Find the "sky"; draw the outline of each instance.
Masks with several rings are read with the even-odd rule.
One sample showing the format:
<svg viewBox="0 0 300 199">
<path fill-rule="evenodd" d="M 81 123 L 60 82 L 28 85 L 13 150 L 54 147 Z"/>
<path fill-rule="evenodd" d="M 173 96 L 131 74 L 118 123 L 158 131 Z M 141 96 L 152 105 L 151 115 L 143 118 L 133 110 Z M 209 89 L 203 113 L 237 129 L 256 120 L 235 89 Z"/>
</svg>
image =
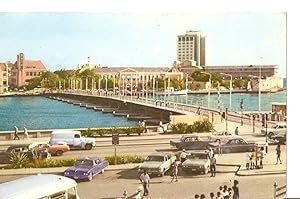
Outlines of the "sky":
<svg viewBox="0 0 300 199">
<path fill-rule="evenodd" d="M 0 61 L 15 61 L 18 53 L 23 52 L 27 59 L 41 59 L 50 71 L 73 68 L 90 58 L 92 62 L 104 66 L 144 66 L 171 67 L 176 58 L 176 43 L 177 35 L 183 34 L 189 30 L 199 30 L 206 36 L 206 65 L 215 65 L 272 64 L 278 65 L 280 76 L 286 76 L 286 14 L 282 12 L 212 12 L 208 13 L 194 12 L 156 12 L 134 13 L 127 12 L 101 13 L 80 13 L 76 12 L 46 13 L 9 13 L 1 12 L 0 17 L 0 47 Z"/>
</svg>

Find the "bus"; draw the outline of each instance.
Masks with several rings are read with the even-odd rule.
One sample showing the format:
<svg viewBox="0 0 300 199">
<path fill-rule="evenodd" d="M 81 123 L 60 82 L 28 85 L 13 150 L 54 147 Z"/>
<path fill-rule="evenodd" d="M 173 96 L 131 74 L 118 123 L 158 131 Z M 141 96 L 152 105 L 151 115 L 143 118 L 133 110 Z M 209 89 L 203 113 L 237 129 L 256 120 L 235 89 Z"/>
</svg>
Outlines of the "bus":
<svg viewBox="0 0 300 199">
<path fill-rule="evenodd" d="M 50 174 L 36 174 L 38 175 L 33 175 L 0 184 L 0 199 L 79 199 L 77 188 L 77 184 L 75 180 L 62 176 Z"/>
</svg>

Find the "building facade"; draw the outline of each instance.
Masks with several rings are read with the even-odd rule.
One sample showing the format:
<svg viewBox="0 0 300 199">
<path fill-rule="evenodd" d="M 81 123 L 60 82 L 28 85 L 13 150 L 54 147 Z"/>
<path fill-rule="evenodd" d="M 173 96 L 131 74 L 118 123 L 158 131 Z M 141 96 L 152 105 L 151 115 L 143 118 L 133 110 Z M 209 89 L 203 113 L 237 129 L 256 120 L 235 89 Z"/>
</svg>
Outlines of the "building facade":
<svg viewBox="0 0 300 199">
<path fill-rule="evenodd" d="M 26 60 L 24 54 L 20 53 L 21 54 L 17 55 L 17 60 L 14 64 L 14 65 L 11 69 L 11 73 L 9 79 L 9 85 L 14 88 L 19 88 L 23 87 L 28 84 L 29 81 L 34 78 L 42 75 L 42 73 L 47 71 L 47 70 L 44 64 L 39 60 Z"/>
<path fill-rule="evenodd" d="M 0 63 L 0 93 L 3 93 L 8 92 L 8 70 L 9 72 L 8 68 L 8 64 L 4 63 Z"/>
<path fill-rule="evenodd" d="M 205 65 L 205 38 L 201 32 L 197 31 L 186 31 L 186 34 L 177 36 L 177 61 L 184 62 L 182 61 L 190 60 L 195 61 L 196 65 L 197 66 L 201 66 Z"/>
</svg>

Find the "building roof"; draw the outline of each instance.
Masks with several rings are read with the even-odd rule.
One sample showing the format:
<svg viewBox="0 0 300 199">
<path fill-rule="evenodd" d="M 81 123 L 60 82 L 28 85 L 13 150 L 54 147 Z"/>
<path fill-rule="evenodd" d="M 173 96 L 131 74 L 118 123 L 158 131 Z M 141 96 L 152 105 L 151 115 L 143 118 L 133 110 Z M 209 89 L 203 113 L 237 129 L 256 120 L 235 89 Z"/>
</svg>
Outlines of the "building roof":
<svg viewBox="0 0 300 199">
<path fill-rule="evenodd" d="M 46 68 L 42 62 L 40 61 L 42 60 L 24 60 L 24 64 L 25 68 L 30 68 L 31 66 L 35 66 L 35 69 L 39 69 L 46 70 Z"/>
<path fill-rule="evenodd" d="M 277 68 L 277 65 L 223 65 L 207 66 L 207 65 L 202 67 L 205 69 L 226 69 L 233 68 L 231 69 L 242 68 L 261 68 L 259 67 L 264 68 Z"/>
<path fill-rule="evenodd" d="M 166 67 L 99 67 L 95 69 L 96 72 L 101 73 L 117 73 L 129 71 L 136 72 L 166 72 L 170 69 Z"/>
</svg>

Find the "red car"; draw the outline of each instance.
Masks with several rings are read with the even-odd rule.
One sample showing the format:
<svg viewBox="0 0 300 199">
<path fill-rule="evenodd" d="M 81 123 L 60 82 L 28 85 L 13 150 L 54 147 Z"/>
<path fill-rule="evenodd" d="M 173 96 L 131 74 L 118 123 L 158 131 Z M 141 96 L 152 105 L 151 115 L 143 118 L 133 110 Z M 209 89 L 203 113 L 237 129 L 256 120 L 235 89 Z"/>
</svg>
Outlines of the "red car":
<svg viewBox="0 0 300 199">
<path fill-rule="evenodd" d="M 59 156 L 64 155 L 62 154 L 70 150 L 70 147 L 65 143 L 64 142 L 58 143 L 55 145 L 51 145 L 45 142 L 35 142 L 30 145 L 31 148 L 43 149 L 47 149 L 48 153 L 50 153 L 52 155 Z"/>
</svg>

